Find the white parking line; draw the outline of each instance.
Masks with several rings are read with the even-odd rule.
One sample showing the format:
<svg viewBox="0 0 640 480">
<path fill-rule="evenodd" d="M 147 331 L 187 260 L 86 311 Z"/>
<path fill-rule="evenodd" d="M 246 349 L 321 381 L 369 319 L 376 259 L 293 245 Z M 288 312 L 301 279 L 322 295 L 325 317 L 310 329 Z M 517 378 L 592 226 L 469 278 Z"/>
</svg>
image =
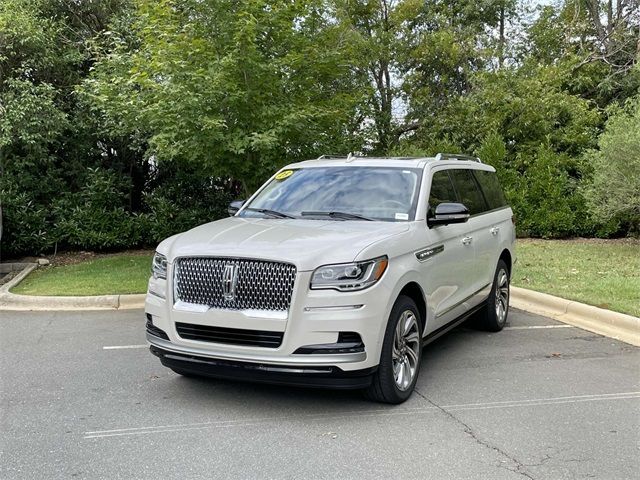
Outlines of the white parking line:
<svg viewBox="0 0 640 480">
<path fill-rule="evenodd" d="M 103 346 L 103 350 L 108 350 L 129 349 L 135 349 L 148 348 L 148 347 L 147 343 L 143 345 L 128 345 L 108 346 Z"/>
<path fill-rule="evenodd" d="M 518 326 L 504 327 L 504 330 L 517 330 L 538 329 L 543 329 L 566 328 L 576 328 L 575 326 L 569 325 L 561 324 L 563 325 L 540 325 L 522 326 Z"/>
<path fill-rule="evenodd" d="M 345 417 L 354 418 L 424 414 L 425 413 L 436 413 L 441 409 L 457 411 L 503 408 L 529 407 L 551 405 L 569 404 L 585 402 L 640 399 L 640 391 L 632 392 L 556 397 L 495 402 L 434 406 L 428 406 L 416 408 L 388 409 L 380 409 L 365 411 L 353 411 L 338 413 L 287 416 L 286 420 L 293 421 L 334 420 Z M 196 423 L 125 428 L 84 432 L 84 439 L 89 439 L 151 434 L 169 432 L 178 432 L 207 429 L 255 426 L 267 423 L 280 423 L 284 421 L 285 416 L 256 418 L 252 420 L 227 420 Z"/>
</svg>

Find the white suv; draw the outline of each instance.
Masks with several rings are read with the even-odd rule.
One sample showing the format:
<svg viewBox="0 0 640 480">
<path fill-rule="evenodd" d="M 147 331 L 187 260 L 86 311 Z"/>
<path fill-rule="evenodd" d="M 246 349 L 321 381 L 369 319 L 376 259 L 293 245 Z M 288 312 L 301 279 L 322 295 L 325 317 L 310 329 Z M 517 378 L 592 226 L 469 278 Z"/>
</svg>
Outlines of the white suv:
<svg viewBox="0 0 640 480">
<path fill-rule="evenodd" d="M 230 204 L 230 218 L 208 223 L 164 240 L 156 249 L 146 302 L 147 337 L 152 353 L 176 373 L 309 386 L 364 389 L 370 398 L 396 404 L 409 398 L 420 370 L 422 347 L 476 312 L 479 322 L 491 332 L 503 329 L 509 309 L 509 280 L 515 259 L 513 213 L 506 203 L 493 168 L 465 155 L 439 154 L 434 158 L 402 158 L 324 157 L 287 166 L 275 174 L 248 201 Z"/>
</svg>

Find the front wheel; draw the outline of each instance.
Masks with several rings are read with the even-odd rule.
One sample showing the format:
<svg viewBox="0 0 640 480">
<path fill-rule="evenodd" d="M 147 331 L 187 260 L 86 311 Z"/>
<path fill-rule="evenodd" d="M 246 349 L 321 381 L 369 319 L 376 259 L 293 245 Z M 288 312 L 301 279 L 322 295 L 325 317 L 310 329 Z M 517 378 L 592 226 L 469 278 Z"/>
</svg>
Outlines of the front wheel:
<svg viewBox="0 0 640 480">
<path fill-rule="evenodd" d="M 503 329 L 506 323 L 509 310 L 510 280 L 508 267 L 504 261 L 500 258 L 494 276 L 493 286 L 485 307 L 481 313 L 480 319 L 481 327 L 488 331 L 497 332 Z"/>
<path fill-rule="evenodd" d="M 422 331 L 420 315 L 415 302 L 407 296 L 400 296 L 396 301 L 392 309 L 385 333 L 381 354 L 380 362 L 371 384 L 365 392 L 366 396 L 373 400 L 386 403 L 397 404 L 401 403 L 408 399 L 414 389 L 421 363 L 422 345 Z"/>
</svg>

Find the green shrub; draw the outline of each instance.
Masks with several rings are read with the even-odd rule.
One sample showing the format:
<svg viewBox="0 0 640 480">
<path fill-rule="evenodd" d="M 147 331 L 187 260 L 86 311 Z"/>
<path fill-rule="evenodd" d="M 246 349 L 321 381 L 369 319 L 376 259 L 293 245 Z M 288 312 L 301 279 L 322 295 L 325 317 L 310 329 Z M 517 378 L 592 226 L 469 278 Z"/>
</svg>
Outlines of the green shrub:
<svg viewBox="0 0 640 480">
<path fill-rule="evenodd" d="M 588 167 L 578 160 L 566 154 L 560 154 L 545 146 L 541 146 L 531 155 L 523 154 L 515 158 L 509 158 L 505 144 L 500 135 L 494 133 L 487 136 L 477 152 L 483 161 L 494 166 L 505 191 L 506 196 L 517 216 L 517 235 L 548 238 L 559 238 L 571 236 L 609 236 L 618 230 L 615 223 L 601 221 L 592 217 L 588 211 L 584 197 L 579 186 Z"/>
<path fill-rule="evenodd" d="M 8 188 L 2 190 L 2 211 L 3 215 L 2 244 L 2 253 L 12 255 L 21 253 L 40 252 L 52 248 L 56 241 L 54 232 L 48 219 L 49 213 L 45 207 L 36 203 L 27 192 L 18 192 Z"/>
<path fill-rule="evenodd" d="M 229 182 L 225 183 L 201 170 L 191 167 L 181 166 L 171 163 L 165 163 L 156 175 L 155 181 L 158 185 L 145 196 L 147 211 L 146 217 L 149 227 L 147 238 L 154 244 L 174 234 L 190 229 L 198 225 L 218 219 L 227 215 L 226 209 L 229 203 L 234 197 Z"/>
<path fill-rule="evenodd" d="M 640 234 L 640 95 L 628 101 L 624 107 L 612 109 L 604 132 L 598 140 L 599 150 L 590 150 L 584 158 L 591 165 L 593 173 L 589 182 L 585 184 L 584 192 L 590 212 L 602 222 L 611 222 L 624 225 L 633 233 Z"/>
<path fill-rule="evenodd" d="M 60 242 L 65 246 L 77 249 L 105 250 L 131 247 L 140 245 L 143 241 L 141 229 L 135 227 L 136 217 L 125 209 L 124 181 L 114 173 L 103 169 L 88 169 L 85 187 L 77 194 L 67 194 L 58 203 L 55 210 L 57 236 Z"/>
</svg>

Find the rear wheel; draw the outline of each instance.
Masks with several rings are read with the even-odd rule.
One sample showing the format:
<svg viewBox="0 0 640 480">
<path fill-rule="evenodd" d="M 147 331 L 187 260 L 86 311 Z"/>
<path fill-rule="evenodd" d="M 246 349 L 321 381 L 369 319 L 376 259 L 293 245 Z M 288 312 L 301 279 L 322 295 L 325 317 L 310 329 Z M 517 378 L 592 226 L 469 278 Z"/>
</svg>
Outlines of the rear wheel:
<svg viewBox="0 0 640 480">
<path fill-rule="evenodd" d="M 385 333 L 379 366 L 373 378 L 372 383 L 365 392 L 366 396 L 373 400 L 386 403 L 396 404 L 404 402 L 411 394 L 415 386 L 421 364 L 422 344 L 421 338 L 422 336 L 421 319 L 415 302 L 407 296 L 400 296 L 396 301 L 392 309 Z"/>
<path fill-rule="evenodd" d="M 509 310 L 510 283 L 509 270 L 504 260 L 500 259 L 497 266 L 494 276 L 493 286 L 485 307 L 481 313 L 479 318 L 481 327 L 486 330 L 496 332 L 502 330 L 506 323 Z"/>
</svg>

